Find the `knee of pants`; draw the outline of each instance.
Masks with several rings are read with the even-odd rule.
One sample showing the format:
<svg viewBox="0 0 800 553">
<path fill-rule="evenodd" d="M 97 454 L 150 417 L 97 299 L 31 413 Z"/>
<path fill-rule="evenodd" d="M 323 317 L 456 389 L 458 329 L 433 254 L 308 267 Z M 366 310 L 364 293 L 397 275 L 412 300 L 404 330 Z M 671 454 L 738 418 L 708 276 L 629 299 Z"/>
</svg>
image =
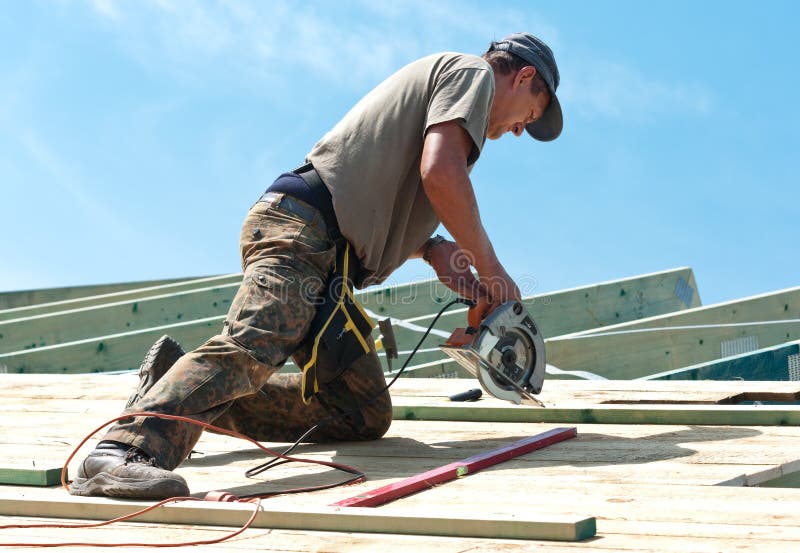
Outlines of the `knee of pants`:
<svg viewBox="0 0 800 553">
<path fill-rule="evenodd" d="M 375 440 L 384 436 L 391 426 L 392 418 L 392 411 L 391 402 L 388 392 L 385 392 L 386 399 L 385 401 L 381 398 L 377 400 L 363 412 L 365 424 L 362 434 L 365 440 Z"/>
</svg>

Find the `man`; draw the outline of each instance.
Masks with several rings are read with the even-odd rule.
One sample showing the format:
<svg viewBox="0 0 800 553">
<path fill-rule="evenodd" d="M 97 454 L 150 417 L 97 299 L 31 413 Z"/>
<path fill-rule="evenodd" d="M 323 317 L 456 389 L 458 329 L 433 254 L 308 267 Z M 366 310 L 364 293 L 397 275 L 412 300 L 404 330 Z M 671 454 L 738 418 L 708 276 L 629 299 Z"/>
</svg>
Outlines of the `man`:
<svg viewBox="0 0 800 553">
<path fill-rule="evenodd" d="M 247 214 L 240 240 L 244 279 L 227 316 L 222 333 L 186 355 L 167 336 L 155 344 L 144 361 L 139 388 L 129 402 L 126 412 L 153 412 L 186 416 L 265 441 L 293 441 L 312 425 L 332 415 L 339 415 L 308 437 L 310 441 L 378 439 L 391 423 L 391 402 L 372 340 L 365 337 L 367 352 L 308 391 L 298 374 L 275 374 L 290 356 L 303 368 L 312 355 L 310 329 L 317 312 L 316 300 L 325 293 L 338 255 L 348 243 L 358 266 L 352 277 L 357 288 L 380 282 L 409 257 L 423 257 L 447 285 L 478 302 L 479 319 L 507 300 L 520 298 L 519 290 L 498 259 L 481 222 L 469 174 L 487 138 L 497 139 L 508 131 L 518 136 L 525 131 L 538 140 L 555 140 L 562 128 L 561 108 L 555 94 L 560 78 L 551 49 L 529 34 L 515 34 L 493 44 L 483 57 L 452 53 L 432 55 L 405 66 L 364 97 L 308 154 L 306 166 L 280 176 Z M 72 494 L 157 499 L 189 494 L 188 485 L 174 470 L 187 456 L 203 431 L 199 426 L 151 417 L 137 417 L 119 421 L 82 463 L 71 489 Z M 441 221 L 456 241 L 429 237 Z M 476 268 L 480 282 L 475 281 L 469 265 Z M 303 395 L 312 396 L 304 406 Z"/>
</svg>

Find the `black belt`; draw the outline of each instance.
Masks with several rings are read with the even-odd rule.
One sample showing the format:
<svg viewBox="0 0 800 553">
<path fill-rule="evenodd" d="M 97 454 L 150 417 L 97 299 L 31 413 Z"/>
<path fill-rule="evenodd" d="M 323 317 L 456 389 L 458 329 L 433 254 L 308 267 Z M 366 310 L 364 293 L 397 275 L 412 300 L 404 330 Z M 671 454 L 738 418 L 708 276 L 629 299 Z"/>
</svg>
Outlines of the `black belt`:
<svg viewBox="0 0 800 553">
<path fill-rule="evenodd" d="M 292 171 L 299 175 L 308 185 L 317 201 L 315 207 L 318 208 L 326 224 L 329 235 L 334 242 L 338 242 L 342 238 L 340 233 L 336 216 L 333 206 L 332 198 L 330 192 L 311 163 L 307 163 L 302 166 Z"/>
<path fill-rule="evenodd" d="M 332 198 L 330 193 L 317 172 L 311 163 L 307 163 L 291 171 L 303 179 L 311 192 L 311 201 L 309 203 L 319 211 L 325 223 L 329 237 L 337 244 L 342 240 L 333 206 Z M 273 184 L 268 188 L 267 193 L 272 192 L 279 192 L 291 195 L 296 192 L 290 189 L 283 189 L 281 185 Z"/>
</svg>

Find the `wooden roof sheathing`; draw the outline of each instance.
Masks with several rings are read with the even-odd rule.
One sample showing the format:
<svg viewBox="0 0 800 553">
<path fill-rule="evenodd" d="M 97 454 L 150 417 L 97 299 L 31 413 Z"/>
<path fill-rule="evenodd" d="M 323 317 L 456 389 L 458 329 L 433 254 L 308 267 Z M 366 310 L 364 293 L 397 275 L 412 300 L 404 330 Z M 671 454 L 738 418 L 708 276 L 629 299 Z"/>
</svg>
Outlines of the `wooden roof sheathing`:
<svg viewBox="0 0 800 553">
<path fill-rule="evenodd" d="M 793 425 L 708 424 L 700 417 L 690 424 L 577 424 L 577 437 L 369 511 L 360 527 L 358 518 L 338 519 L 342 530 L 320 529 L 321 517 L 334 513 L 328 505 L 353 495 L 562 425 L 548 423 L 441 420 L 395 420 L 387 436 L 375 442 L 304 445 L 298 455 L 356 465 L 367 473 L 369 482 L 353 486 L 266 500 L 261 524 L 231 541 L 199 549 L 213 551 L 252 549 L 268 551 L 406 551 L 410 548 L 433 552 L 567 550 L 577 547 L 591 551 L 792 551 L 800 541 L 800 489 L 756 487 L 800 470 L 800 427 Z M 8 375 L 1 375 L 4 402 L 0 406 L 0 455 L 9 466 L 58 466 L 88 429 L 115 415 L 136 382 L 135 375 Z M 551 409 L 578 407 L 588 411 L 628 400 L 628 408 L 657 403 L 661 407 L 690 402 L 709 411 L 730 409 L 729 401 L 745 392 L 800 394 L 800 384 L 785 382 L 560 381 L 547 382 L 541 396 Z M 255 480 L 244 479 L 243 471 L 263 461 L 263 453 L 228 437 L 206 433 L 196 447 L 199 452 L 178 469 L 198 497 L 213 489 L 239 493 L 332 481 L 340 476 L 303 465 L 283 465 Z M 150 523 L 128 523 L 95 530 L 4 530 L 0 541 L 171 541 L 204 539 L 222 534 L 243 521 L 250 507 L 208 507 L 185 507 L 196 514 L 177 524 L 170 514 L 153 515 Z M 0 523 L 22 522 L 38 516 L 95 519 L 133 508 L 133 502 L 72 497 L 60 488 L 1 486 L 0 491 Z M 474 385 L 474 381 L 453 379 L 411 379 L 398 381 L 393 392 L 400 410 L 413 405 L 447 405 L 446 396 Z M 596 520 L 596 535 L 575 543 L 502 537 L 508 532 L 543 528 L 545 522 L 585 521 Z M 468 410 L 499 403 L 485 398 L 461 408 Z M 744 414 L 756 416 L 760 406 L 738 405 Z M 497 537 L 474 537 L 492 528 L 496 520 Z M 516 411 L 543 411 L 534 407 L 512 406 Z M 797 405 L 774 407 L 796 413 Z M 453 523 L 446 527 L 435 523 L 448 517 Z M 278 515 L 296 513 L 295 523 Z M 459 531 L 472 537 L 454 536 Z"/>
</svg>

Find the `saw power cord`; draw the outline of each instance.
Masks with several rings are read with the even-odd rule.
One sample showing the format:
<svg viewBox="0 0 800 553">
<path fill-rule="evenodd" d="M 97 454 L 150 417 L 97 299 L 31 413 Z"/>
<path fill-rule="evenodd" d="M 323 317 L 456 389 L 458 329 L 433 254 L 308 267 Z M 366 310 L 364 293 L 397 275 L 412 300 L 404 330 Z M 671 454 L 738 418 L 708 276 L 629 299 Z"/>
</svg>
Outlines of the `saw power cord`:
<svg viewBox="0 0 800 553">
<path fill-rule="evenodd" d="M 330 461 L 293 457 L 289 456 L 309 435 L 323 426 L 337 420 L 354 414 L 375 401 L 395 383 L 428 336 L 441 315 L 452 305 L 459 303 L 471 306 L 473 301 L 458 297 L 441 308 L 400 369 L 385 386 L 364 404 L 328 417 L 315 424 L 283 452 L 277 452 L 268 448 L 257 441 L 245 435 L 184 416 L 150 412 L 127 413 L 109 420 L 89 433 L 72 452 L 64 463 L 61 474 L 61 485 L 68 493 L 67 467 L 81 448 L 98 432 L 108 426 L 121 420 L 136 417 L 151 417 L 182 422 L 199 426 L 204 429 L 242 439 L 251 443 L 273 457 L 270 461 L 246 471 L 246 477 L 252 477 L 276 466 L 291 462 L 297 462 L 325 466 L 353 475 L 346 480 L 332 484 L 295 488 L 278 491 L 236 496 L 226 492 L 209 492 L 203 499 L 190 496 L 168 498 L 134 512 L 107 521 L 88 523 L 50 523 L 1 525 L 0 529 L 57 528 L 95 528 L 130 520 L 167 504 L 185 501 L 208 501 L 254 503 L 254 511 L 242 527 L 224 536 L 214 539 L 172 543 L 122 543 L 118 542 L 96 543 L 82 542 L 0 543 L 0 547 L 56 547 L 69 546 L 92 547 L 173 547 L 219 543 L 239 535 L 253 524 L 261 505 L 261 499 L 277 495 L 315 491 L 361 482 L 366 479 L 365 473 L 354 467 Z"/>
<path fill-rule="evenodd" d="M 395 383 L 424 342 L 440 317 L 449 307 L 458 303 L 470 306 L 474 305 L 472 301 L 464 298 L 456 298 L 442 307 L 436 315 L 401 367 L 390 381 L 385 386 L 362 405 L 358 405 L 347 411 L 330 416 L 313 425 L 290 446 L 279 455 L 265 463 L 249 470 L 245 473 L 247 477 L 252 477 L 276 466 L 286 463 L 285 457 L 293 451 L 310 435 L 320 427 L 342 418 L 347 417 L 358 412 L 375 401 Z M 248 498 L 253 496 L 245 495 L 240 497 Z"/>
</svg>

